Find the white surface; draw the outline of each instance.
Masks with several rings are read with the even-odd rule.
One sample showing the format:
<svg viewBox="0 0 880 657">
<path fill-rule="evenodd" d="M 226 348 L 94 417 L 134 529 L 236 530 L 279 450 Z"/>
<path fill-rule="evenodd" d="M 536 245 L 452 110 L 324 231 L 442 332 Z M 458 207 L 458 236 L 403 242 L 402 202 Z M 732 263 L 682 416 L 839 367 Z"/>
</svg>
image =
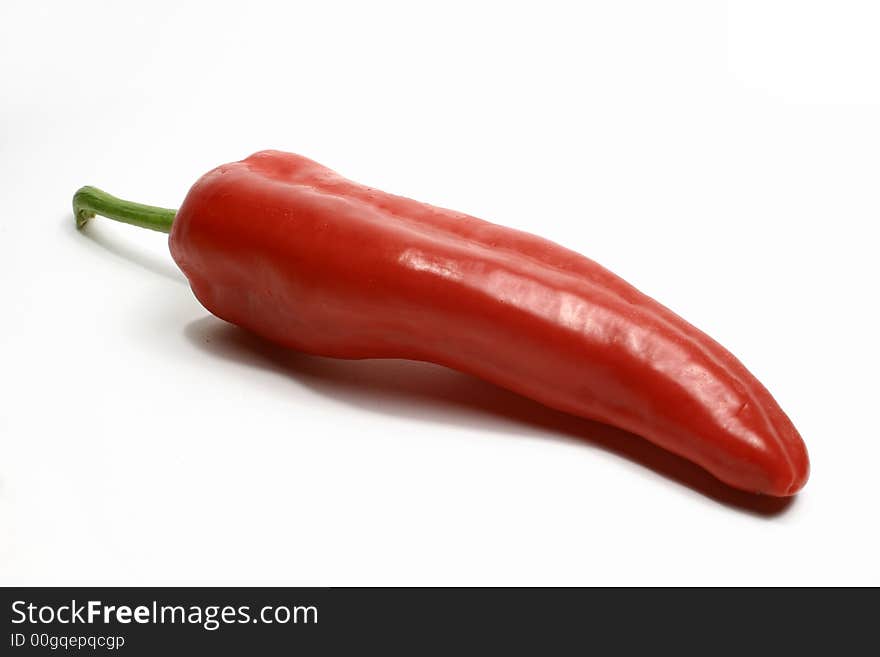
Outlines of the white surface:
<svg viewBox="0 0 880 657">
<path fill-rule="evenodd" d="M 697 2 L 501 3 L 229 3 L 3 3 L 0 12 L 0 200 L 0 359 L 0 581 L 7 584 L 341 585 L 356 584 L 880 584 L 878 520 L 878 220 L 880 213 L 880 5 L 874 2 Z M 603 448 L 602 433 L 449 371 L 417 364 L 325 361 L 272 349 L 211 317 L 196 301 L 167 253 L 164 236 L 98 219 L 81 235 L 74 229 L 68 201 L 78 185 L 93 184 L 125 198 L 174 207 L 202 172 L 265 147 L 301 152 L 358 181 L 545 235 L 602 262 L 722 341 L 765 382 L 799 427 L 811 450 L 813 478 L 792 505 L 772 515 L 743 508 L 692 471 L 675 476 L 664 461 Z"/>
</svg>

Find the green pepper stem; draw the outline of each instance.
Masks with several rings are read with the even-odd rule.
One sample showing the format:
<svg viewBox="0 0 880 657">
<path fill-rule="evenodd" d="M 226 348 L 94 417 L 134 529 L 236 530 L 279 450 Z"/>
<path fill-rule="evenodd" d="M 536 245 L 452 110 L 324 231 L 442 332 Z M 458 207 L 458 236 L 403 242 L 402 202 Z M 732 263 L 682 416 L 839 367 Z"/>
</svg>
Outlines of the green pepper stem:
<svg viewBox="0 0 880 657">
<path fill-rule="evenodd" d="M 76 222 L 77 228 L 82 229 L 94 215 L 100 215 L 121 222 L 165 233 L 170 233 L 176 210 L 161 208 L 122 200 L 94 187 L 86 186 L 81 188 L 73 195 L 73 211 Z"/>
</svg>

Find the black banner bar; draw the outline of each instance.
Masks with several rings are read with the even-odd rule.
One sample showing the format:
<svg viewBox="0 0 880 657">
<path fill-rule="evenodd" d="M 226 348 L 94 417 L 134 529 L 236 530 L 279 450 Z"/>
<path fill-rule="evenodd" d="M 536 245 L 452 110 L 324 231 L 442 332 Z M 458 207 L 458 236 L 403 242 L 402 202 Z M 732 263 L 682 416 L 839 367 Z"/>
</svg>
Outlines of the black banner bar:
<svg viewBox="0 0 880 657">
<path fill-rule="evenodd" d="M 416 654 L 440 648 L 455 654 L 481 652 L 493 653 L 512 647 L 538 654 L 578 651 L 597 654 L 690 649 L 709 655 L 719 649 L 765 653 L 774 645 L 788 654 L 800 643 L 815 647 L 820 632 L 834 632 L 836 653 L 846 646 L 874 651 L 874 625 L 878 601 L 876 590 L 738 589 L 460 589 L 177 588 L 1 588 L 5 622 L 4 655 L 70 654 L 84 655 L 231 654 L 353 654 L 364 650 Z"/>
</svg>

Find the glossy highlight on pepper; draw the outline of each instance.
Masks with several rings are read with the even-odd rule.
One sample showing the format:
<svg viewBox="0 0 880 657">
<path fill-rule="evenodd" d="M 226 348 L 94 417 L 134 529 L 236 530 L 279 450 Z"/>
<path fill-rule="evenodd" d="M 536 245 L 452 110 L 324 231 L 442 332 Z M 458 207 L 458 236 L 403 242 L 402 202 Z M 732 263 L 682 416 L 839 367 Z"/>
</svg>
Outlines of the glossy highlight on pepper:
<svg viewBox="0 0 880 657">
<path fill-rule="evenodd" d="M 731 486 L 756 493 L 788 497 L 804 487 L 809 471 L 808 451 L 794 426 L 763 385 L 726 348 L 592 260 L 539 237 L 360 185 L 303 156 L 264 150 L 241 161 L 220 166 L 197 180 L 178 211 L 157 209 L 137 222 L 139 207 L 86 187 L 74 196 L 74 213 L 82 224 L 95 213 L 170 233 L 170 252 L 202 304 L 213 314 L 280 344 L 312 354 L 340 358 L 404 358 L 434 362 L 474 375 L 562 411 L 620 427 L 694 462 Z"/>
</svg>

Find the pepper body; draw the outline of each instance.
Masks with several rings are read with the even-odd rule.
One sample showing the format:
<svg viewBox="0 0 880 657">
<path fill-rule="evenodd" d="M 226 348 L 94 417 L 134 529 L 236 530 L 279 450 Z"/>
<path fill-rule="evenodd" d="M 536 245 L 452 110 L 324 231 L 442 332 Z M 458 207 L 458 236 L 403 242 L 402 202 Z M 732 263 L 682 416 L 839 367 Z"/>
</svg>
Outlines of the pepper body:
<svg viewBox="0 0 880 657">
<path fill-rule="evenodd" d="M 406 358 L 433 362 L 475 375 L 560 410 L 623 428 L 693 461 L 736 488 L 778 496 L 794 495 L 804 484 L 810 471 L 806 449 L 795 427 L 761 383 L 725 348 L 660 304 L 588 258 L 539 237 L 359 185 L 302 156 L 266 150 L 209 172 L 193 186 L 172 224 L 169 248 L 200 302 L 215 315 L 276 342 L 312 354 L 341 358 Z"/>
</svg>

